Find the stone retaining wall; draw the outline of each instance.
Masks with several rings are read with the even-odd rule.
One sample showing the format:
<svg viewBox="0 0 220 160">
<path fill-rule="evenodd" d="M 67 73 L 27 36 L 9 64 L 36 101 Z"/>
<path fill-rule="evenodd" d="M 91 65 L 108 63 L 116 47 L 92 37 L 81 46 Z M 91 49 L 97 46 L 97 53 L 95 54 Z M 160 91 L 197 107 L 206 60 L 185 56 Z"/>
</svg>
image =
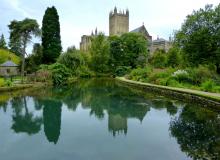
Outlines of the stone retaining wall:
<svg viewBox="0 0 220 160">
<path fill-rule="evenodd" d="M 126 84 L 132 87 L 140 89 L 145 91 L 149 91 L 162 95 L 171 97 L 176 99 L 183 100 L 185 101 L 194 103 L 199 104 L 205 107 L 212 107 L 212 108 L 220 111 L 220 103 L 218 100 L 214 100 L 210 98 L 190 93 L 177 91 L 165 88 L 155 86 L 155 85 L 150 86 L 141 84 L 134 83 L 127 81 L 121 80 L 123 79 L 119 79 L 115 78 L 120 82 Z"/>
</svg>

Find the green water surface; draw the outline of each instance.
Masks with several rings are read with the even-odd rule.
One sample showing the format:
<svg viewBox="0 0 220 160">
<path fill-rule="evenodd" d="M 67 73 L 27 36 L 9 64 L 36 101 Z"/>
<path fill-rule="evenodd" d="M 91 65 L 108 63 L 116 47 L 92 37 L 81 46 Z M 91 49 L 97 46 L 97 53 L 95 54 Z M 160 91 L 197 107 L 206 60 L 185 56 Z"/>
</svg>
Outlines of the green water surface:
<svg viewBox="0 0 220 160">
<path fill-rule="evenodd" d="M 69 87 L 33 89 L 16 93 L 0 93 L 0 159 L 3 160 L 177 160 L 200 159 L 220 159 L 220 113 L 197 105 L 171 99 L 150 93 L 146 93 L 123 86 L 112 79 L 92 79 L 90 80 L 81 80 Z"/>
</svg>

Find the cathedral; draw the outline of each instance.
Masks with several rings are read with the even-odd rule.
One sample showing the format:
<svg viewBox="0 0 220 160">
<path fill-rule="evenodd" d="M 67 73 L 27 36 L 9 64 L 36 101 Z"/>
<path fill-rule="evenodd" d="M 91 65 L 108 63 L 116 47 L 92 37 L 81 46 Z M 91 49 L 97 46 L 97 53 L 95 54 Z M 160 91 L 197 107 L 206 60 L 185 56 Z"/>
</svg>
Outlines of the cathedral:
<svg viewBox="0 0 220 160">
<path fill-rule="evenodd" d="M 109 13 L 109 36 L 116 35 L 120 36 L 121 35 L 129 32 L 129 11 L 128 9 L 124 11 L 118 11 L 116 7 L 115 6 L 114 10 Z M 167 52 L 171 46 L 171 41 L 168 41 L 162 38 L 157 38 L 157 40 L 152 41 L 152 37 L 148 32 L 144 24 L 143 25 L 135 29 L 130 31 L 131 32 L 140 33 L 144 36 L 148 43 L 146 44 L 149 52 L 152 54 L 153 53 L 158 49 L 162 49 L 166 51 Z M 91 45 L 91 38 L 95 36 L 97 36 L 98 32 L 96 27 L 95 34 L 92 31 L 91 35 L 83 35 L 81 38 L 80 46 L 80 50 L 87 52 L 89 49 Z"/>
</svg>

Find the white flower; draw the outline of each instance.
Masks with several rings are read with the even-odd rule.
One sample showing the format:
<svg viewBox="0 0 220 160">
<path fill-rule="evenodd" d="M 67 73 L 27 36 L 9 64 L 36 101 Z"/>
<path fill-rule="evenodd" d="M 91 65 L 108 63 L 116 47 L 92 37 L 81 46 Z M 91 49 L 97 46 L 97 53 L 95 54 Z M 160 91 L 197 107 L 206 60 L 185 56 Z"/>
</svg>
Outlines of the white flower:
<svg viewBox="0 0 220 160">
<path fill-rule="evenodd" d="M 184 70 L 178 70 L 172 74 L 173 77 L 177 77 L 179 75 L 188 75 L 188 72 Z"/>
</svg>

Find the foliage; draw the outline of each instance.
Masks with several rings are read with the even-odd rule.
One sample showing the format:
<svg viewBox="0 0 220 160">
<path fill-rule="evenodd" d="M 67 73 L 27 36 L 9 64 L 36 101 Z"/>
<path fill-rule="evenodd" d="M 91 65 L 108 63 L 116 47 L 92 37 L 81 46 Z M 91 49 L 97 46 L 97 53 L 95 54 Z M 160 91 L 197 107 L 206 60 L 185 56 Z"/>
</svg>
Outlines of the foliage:
<svg viewBox="0 0 220 160">
<path fill-rule="evenodd" d="M 5 80 L 2 78 L 0 78 L 0 87 L 3 87 L 5 84 Z"/>
<path fill-rule="evenodd" d="M 192 81 L 190 77 L 188 72 L 184 70 L 178 70 L 172 74 L 172 77 L 179 82 L 182 82 L 191 83 Z"/>
<path fill-rule="evenodd" d="M 12 61 L 16 64 L 20 64 L 20 58 L 11 52 L 7 50 L 3 49 L 0 49 L 0 56 L 1 54 L 0 59 L 0 64 L 1 64 L 10 59 Z"/>
<path fill-rule="evenodd" d="M 47 82 L 52 81 L 52 74 L 49 70 L 43 69 L 41 69 L 37 71 L 36 74 L 36 81 L 41 82 Z"/>
<path fill-rule="evenodd" d="M 32 54 L 26 58 L 26 68 L 27 72 L 32 73 L 32 72 L 36 72 L 38 69 L 40 64 L 42 64 L 42 56 L 43 58 L 42 52 L 42 48 L 41 44 L 37 43 L 35 43 L 33 47 Z"/>
<path fill-rule="evenodd" d="M 22 65 L 21 70 L 22 78 L 23 76 L 24 78 L 24 74 L 25 60 L 26 48 L 29 42 L 31 41 L 32 37 L 32 36 L 36 36 L 35 37 L 40 35 L 40 31 L 39 26 L 36 20 L 32 19 L 29 19 L 27 18 L 21 21 L 17 21 L 15 20 L 10 23 L 10 25 L 8 25 L 10 32 L 10 45 L 17 45 L 15 44 L 19 43 L 19 48 L 18 52 L 21 53 L 22 61 Z M 23 82 L 23 78 L 22 79 Z"/>
<path fill-rule="evenodd" d="M 174 67 L 172 68 L 179 66 L 181 63 L 181 58 L 179 53 L 179 49 L 174 47 L 170 49 L 169 50 L 167 54 L 167 66 Z"/>
<path fill-rule="evenodd" d="M 93 71 L 100 73 L 106 73 L 109 69 L 108 63 L 109 61 L 109 44 L 104 34 L 101 33 L 99 34 L 90 41 L 92 41 L 90 50 L 91 56 L 91 64 L 90 64 Z"/>
<path fill-rule="evenodd" d="M 10 80 L 6 80 L 5 83 L 5 84 L 7 87 L 11 87 L 13 84 L 14 83 Z"/>
<path fill-rule="evenodd" d="M 94 76 L 94 74 L 88 67 L 83 65 L 83 66 L 78 67 L 76 71 L 75 70 L 75 75 L 78 77 L 85 78 L 89 78 Z"/>
<path fill-rule="evenodd" d="M 54 63 L 59 56 L 62 50 L 60 32 L 60 28 L 59 17 L 56 9 L 54 6 L 50 8 L 48 7 L 45 12 L 42 23 L 42 37 L 43 55 L 43 61 L 45 64 L 49 64 Z"/>
<path fill-rule="evenodd" d="M 131 67 L 123 66 L 120 66 L 116 67 L 115 71 L 115 75 L 118 76 L 123 76 L 127 74 L 131 71 Z"/>
<path fill-rule="evenodd" d="M 218 67 L 218 71 L 220 71 L 220 42 L 219 44 L 220 38 L 220 30 L 219 26 L 220 18 L 220 4 L 215 8 L 213 9 L 212 5 L 208 5 L 203 9 L 197 10 L 199 11 L 195 11 L 190 15 L 188 15 L 186 20 L 183 24 L 180 31 L 177 32 L 175 36 L 175 41 L 178 46 L 183 49 L 183 56 L 187 58 L 186 59 L 190 66 L 197 66 L 200 64 L 204 64 L 213 63 Z"/>
<path fill-rule="evenodd" d="M 7 49 L 7 45 L 3 34 L 2 33 L 0 40 L 0 49 Z"/>
<path fill-rule="evenodd" d="M 73 52 L 77 49 L 76 48 L 73 44 L 73 46 L 68 47 L 66 51 L 67 52 Z"/>
<path fill-rule="evenodd" d="M 149 66 L 148 68 L 138 68 L 131 71 L 129 75 L 130 79 L 138 81 L 145 81 L 150 74 L 152 70 Z"/>
<path fill-rule="evenodd" d="M 66 83 L 68 78 L 71 74 L 70 75 L 70 70 L 68 68 L 67 69 L 65 65 L 59 63 L 55 63 L 53 64 L 48 67 L 49 71 L 51 71 L 52 75 L 53 84 L 56 86 L 63 85 Z"/>
<path fill-rule="evenodd" d="M 164 50 L 156 50 L 153 54 L 153 55 L 150 59 L 150 63 L 156 68 L 164 68 L 166 65 L 166 60 L 167 62 L 166 55 L 166 54 Z"/>
<path fill-rule="evenodd" d="M 70 50 L 70 52 L 66 52 L 60 55 L 59 59 L 58 60 L 59 63 L 63 64 L 73 72 L 79 67 L 83 65 L 85 65 L 84 57 L 82 55 L 83 53 L 78 50 Z"/>
</svg>

